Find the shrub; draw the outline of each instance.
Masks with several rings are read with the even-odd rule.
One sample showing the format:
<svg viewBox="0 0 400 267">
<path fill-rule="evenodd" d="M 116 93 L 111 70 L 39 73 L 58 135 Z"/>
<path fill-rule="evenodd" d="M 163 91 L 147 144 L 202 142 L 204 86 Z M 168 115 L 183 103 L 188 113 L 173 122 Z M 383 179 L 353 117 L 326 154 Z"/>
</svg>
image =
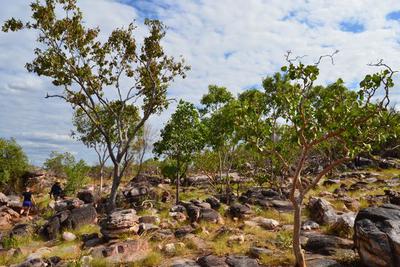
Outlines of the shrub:
<svg viewBox="0 0 400 267">
<path fill-rule="evenodd" d="M 15 139 L 8 139 L 0 138 L 0 188 L 4 188 L 6 184 L 14 186 L 14 189 L 18 189 L 18 187 L 22 186 L 21 175 L 27 170 L 28 166 L 28 161 L 27 157 L 20 146 L 16 143 Z"/>
<path fill-rule="evenodd" d="M 64 168 L 67 178 L 67 183 L 65 188 L 65 192 L 68 194 L 74 194 L 78 189 L 82 187 L 87 183 L 89 179 L 87 175 L 90 169 L 88 165 L 82 160 L 81 160 L 76 163 L 71 163 L 73 164 L 68 165 Z"/>
</svg>

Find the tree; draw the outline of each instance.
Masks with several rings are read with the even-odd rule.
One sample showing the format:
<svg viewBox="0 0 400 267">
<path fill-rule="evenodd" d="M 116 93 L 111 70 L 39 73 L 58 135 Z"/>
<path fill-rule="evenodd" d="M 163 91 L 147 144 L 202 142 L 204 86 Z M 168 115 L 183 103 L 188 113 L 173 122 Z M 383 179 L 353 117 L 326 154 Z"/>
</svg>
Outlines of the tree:
<svg viewBox="0 0 400 267">
<path fill-rule="evenodd" d="M 202 125 L 200 121 L 198 112 L 194 105 L 191 103 L 180 100 L 177 108 L 166 125 L 161 131 L 161 140 L 155 143 L 153 152 L 158 156 L 165 155 L 170 159 L 175 161 L 176 165 L 176 203 L 179 203 L 179 190 L 181 177 L 184 177 L 195 153 L 199 151 L 203 148 L 203 134 Z"/>
<path fill-rule="evenodd" d="M 207 94 L 203 95 L 200 103 L 205 107 L 199 111 L 203 114 L 202 121 L 205 126 L 206 132 L 205 134 L 206 138 L 206 144 L 218 154 L 219 168 L 219 178 L 225 180 L 225 191 L 228 195 L 230 192 L 230 185 L 229 172 L 232 166 L 232 158 L 237 142 L 235 129 L 236 111 L 237 103 L 231 93 L 224 87 L 219 87 L 211 84 L 208 89 L 209 90 Z"/>
<path fill-rule="evenodd" d="M 4 188 L 7 184 L 9 185 L 13 185 L 14 189 L 18 189 L 21 184 L 19 179 L 28 168 L 28 161 L 27 157 L 21 147 L 17 143 L 14 139 L 10 139 L 0 138 L 0 187 Z"/>
<path fill-rule="evenodd" d="M 68 165 L 64 168 L 67 178 L 67 182 L 65 188 L 66 193 L 71 195 L 76 193 L 77 190 L 81 188 L 87 183 L 88 179 L 87 175 L 90 169 L 87 165 L 84 160 L 79 160 L 78 162 L 74 162 Z"/>
<path fill-rule="evenodd" d="M 77 130 L 72 132 L 72 136 L 83 143 L 89 148 L 94 149 L 97 155 L 98 159 L 99 167 L 100 187 L 99 191 L 100 195 L 102 194 L 105 164 L 110 157 L 107 147 L 107 143 L 101 133 L 96 126 L 85 113 L 82 109 L 78 108 L 74 111 L 73 120 L 73 124 L 76 129 Z M 116 135 L 112 138 L 110 137 L 112 140 L 112 147 L 116 146 L 115 145 Z M 98 114 L 106 115 L 99 110 L 98 109 Z M 102 120 L 105 121 L 106 117 Z M 97 108 L 100 109 L 100 107 Z"/>
<path fill-rule="evenodd" d="M 280 120 L 284 122 L 287 128 L 286 137 L 280 136 L 279 142 L 270 142 L 264 148 L 277 156 L 285 167 L 291 179 L 289 197 L 294 207 L 294 222 L 293 249 L 296 259 L 297 266 L 305 266 L 305 260 L 300 244 L 301 208 L 304 198 L 309 191 L 316 186 L 321 179 L 333 169 L 352 158 L 362 151 L 370 151 L 372 142 L 376 140 L 384 140 L 389 136 L 385 131 L 387 125 L 382 125 L 381 119 L 389 104 L 389 90 L 394 86 L 393 81 L 394 71 L 388 66 L 380 62 L 376 65 L 384 69 L 372 75 L 367 75 L 360 84 L 360 90 L 354 91 L 347 89 L 341 79 L 327 86 L 315 86 L 314 83 L 319 73 L 318 65 L 321 59 L 314 65 L 305 65 L 289 59 L 290 54 L 287 55 L 288 66 L 282 67 L 283 75 L 279 73 L 265 79 L 263 83 L 267 101 L 267 109 L 275 113 Z M 304 169 L 313 152 L 323 146 L 334 146 L 336 151 L 335 156 L 330 162 L 321 162 L 322 169 L 318 170 L 316 175 L 307 177 L 304 173 Z M 278 146 L 284 140 L 292 143 L 294 158 L 288 158 L 280 153 Z"/>
<path fill-rule="evenodd" d="M 82 13 L 76 4 L 76 0 L 46 0 L 45 2 L 35 1 L 31 4 L 32 16 L 32 21 L 25 23 L 12 17 L 3 26 L 3 31 L 17 31 L 22 29 L 35 30 L 38 34 L 37 42 L 39 47 L 35 49 L 35 59 L 26 65 L 28 71 L 51 78 L 54 85 L 63 89 L 60 93 L 47 95 L 48 98 L 54 97 L 59 98 L 70 104 L 75 109 L 80 108 L 96 127 L 104 139 L 113 167 L 113 181 L 108 203 L 108 211 L 114 210 L 118 187 L 122 177 L 130 161 L 129 152 L 132 143 L 143 126 L 150 116 L 164 110 L 169 104 L 166 94 L 169 84 L 178 76 L 185 77 L 185 72 L 190 69 L 182 60 L 178 62 L 173 58 L 166 55 L 160 42 L 165 37 L 165 27 L 159 20 L 144 20 L 150 32 L 141 45 L 137 41 L 134 36 L 135 27 L 132 23 L 126 28 L 116 28 L 104 42 L 99 39 L 100 28 L 88 28 L 84 25 Z M 113 138 L 116 132 L 117 139 L 114 147 Z M 108 116 L 99 115 L 99 109 Z M 109 120 L 104 118 L 114 118 Z"/>
<path fill-rule="evenodd" d="M 75 163 L 75 158 L 70 152 L 60 153 L 56 151 L 52 151 L 50 154 L 48 160 L 47 158 L 43 164 L 43 165 L 46 170 L 50 171 L 56 176 L 60 177 L 64 177 L 66 176 L 65 169 L 66 166 L 69 166 Z"/>
</svg>

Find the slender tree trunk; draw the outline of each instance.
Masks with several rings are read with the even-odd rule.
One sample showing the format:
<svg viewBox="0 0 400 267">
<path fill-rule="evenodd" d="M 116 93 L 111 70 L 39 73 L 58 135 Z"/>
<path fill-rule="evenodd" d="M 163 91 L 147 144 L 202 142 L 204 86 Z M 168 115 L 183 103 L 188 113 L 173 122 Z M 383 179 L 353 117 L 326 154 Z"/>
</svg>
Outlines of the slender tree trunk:
<svg viewBox="0 0 400 267">
<path fill-rule="evenodd" d="M 303 252 L 302 251 L 300 240 L 301 220 L 301 211 L 302 199 L 293 198 L 292 201 L 294 208 L 294 219 L 293 246 L 293 250 L 296 260 L 296 267 L 306 267 L 306 264 Z"/>
<path fill-rule="evenodd" d="M 103 187 L 104 171 L 104 164 L 105 163 L 101 164 L 100 169 L 100 189 L 99 194 L 101 198 L 101 196 L 103 191 Z"/>
<path fill-rule="evenodd" d="M 113 181 L 108 203 L 107 208 L 107 212 L 109 213 L 113 211 L 116 207 L 116 202 L 117 192 L 121 179 L 121 169 L 119 164 L 115 165 L 114 164 L 113 177 Z"/>
<path fill-rule="evenodd" d="M 222 180 L 223 172 L 222 167 L 223 169 L 222 164 L 222 160 L 221 153 L 222 152 L 218 151 L 219 161 L 219 181 L 221 185 L 221 193 L 223 193 L 223 184 Z"/>
<path fill-rule="evenodd" d="M 180 182 L 180 164 L 178 160 L 177 162 L 177 168 L 176 185 L 176 203 L 178 206 L 179 202 L 179 198 Z"/>
</svg>

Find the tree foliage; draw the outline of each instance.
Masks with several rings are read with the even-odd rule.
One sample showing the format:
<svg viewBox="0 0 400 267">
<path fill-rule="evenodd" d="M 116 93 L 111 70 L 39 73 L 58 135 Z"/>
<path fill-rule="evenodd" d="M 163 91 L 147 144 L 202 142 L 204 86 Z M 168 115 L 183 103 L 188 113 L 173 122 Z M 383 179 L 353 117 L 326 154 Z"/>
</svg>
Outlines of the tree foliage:
<svg viewBox="0 0 400 267">
<path fill-rule="evenodd" d="M 0 138 L 0 188 L 8 187 L 13 189 L 17 189 L 20 184 L 20 179 L 23 174 L 28 168 L 28 159 L 21 147 L 17 143 L 14 139 L 10 139 Z"/>
</svg>

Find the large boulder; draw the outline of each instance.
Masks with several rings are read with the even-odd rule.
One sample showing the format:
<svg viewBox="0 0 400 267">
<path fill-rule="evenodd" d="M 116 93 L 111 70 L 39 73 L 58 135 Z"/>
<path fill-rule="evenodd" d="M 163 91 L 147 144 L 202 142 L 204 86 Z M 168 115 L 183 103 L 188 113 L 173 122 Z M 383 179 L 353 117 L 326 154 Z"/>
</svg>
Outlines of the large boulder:
<svg viewBox="0 0 400 267">
<path fill-rule="evenodd" d="M 94 203 L 96 200 L 95 196 L 93 192 L 89 190 L 86 190 L 78 192 L 77 197 L 85 203 L 87 204 Z"/>
<path fill-rule="evenodd" d="M 224 221 L 222 217 L 216 210 L 209 208 L 202 208 L 200 211 L 200 220 L 210 222 L 222 224 L 224 223 Z"/>
<path fill-rule="evenodd" d="M 260 266 L 257 261 L 256 259 L 253 259 L 246 256 L 233 255 L 226 257 L 226 263 L 231 267 L 258 267 Z"/>
<path fill-rule="evenodd" d="M 400 266 L 400 206 L 390 204 L 386 204 L 379 207 L 371 207 L 361 210 L 357 215 L 354 226 L 354 244 L 359 254 L 361 259 L 365 266 L 370 266 L 381 267 L 386 266 L 391 267 Z"/>
<path fill-rule="evenodd" d="M 341 238 L 332 235 L 328 235 L 316 234 L 312 233 L 306 237 L 306 241 L 304 245 L 305 250 L 310 252 L 319 254 L 324 255 L 335 255 L 338 251 L 343 250 L 351 250 L 353 247 L 353 241 Z"/>
<path fill-rule="evenodd" d="M 142 239 L 135 240 L 129 240 L 112 243 L 106 245 L 102 245 L 94 248 L 91 255 L 95 258 L 103 258 L 112 263 L 124 263 L 141 260 L 145 258 L 150 250 L 150 247 L 147 241 Z"/>
<path fill-rule="evenodd" d="M 117 210 L 111 213 L 106 219 L 102 220 L 100 224 L 101 226 L 101 233 L 106 237 L 112 239 L 117 238 L 121 235 L 133 233 L 137 233 L 139 229 L 139 224 L 138 226 L 139 219 L 134 209 L 126 209 L 124 210 Z"/>
<path fill-rule="evenodd" d="M 310 211 L 310 215 L 311 219 L 318 223 L 323 224 L 328 224 L 328 225 L 332 224 L 336 222 L 338 218 L 338 216 L 336 212 L 330 203 L 326 200 L 321 198 L 311 197 L 308 204 L 308 208 Z"/>
<path fill-rule="evenodd" d="M 245 204 L 246 205 L 243 205 L 239 203 L 233 203 L 229 208 L 229 214 L 234 218 L 238 218 L 243 219 L 241 218 L 246 218 L 250 217 L 253 213 L 249 205 Z"/>
<path fill-rule="evenodd" d="M 197 261 L 198 264 L 202 267 L 229 267 L 229 265 L 225 263 L 225 257 L 220 257 L 213 255 L 205 255 L 207 256 L 200 257 Z"/>
</svg>

